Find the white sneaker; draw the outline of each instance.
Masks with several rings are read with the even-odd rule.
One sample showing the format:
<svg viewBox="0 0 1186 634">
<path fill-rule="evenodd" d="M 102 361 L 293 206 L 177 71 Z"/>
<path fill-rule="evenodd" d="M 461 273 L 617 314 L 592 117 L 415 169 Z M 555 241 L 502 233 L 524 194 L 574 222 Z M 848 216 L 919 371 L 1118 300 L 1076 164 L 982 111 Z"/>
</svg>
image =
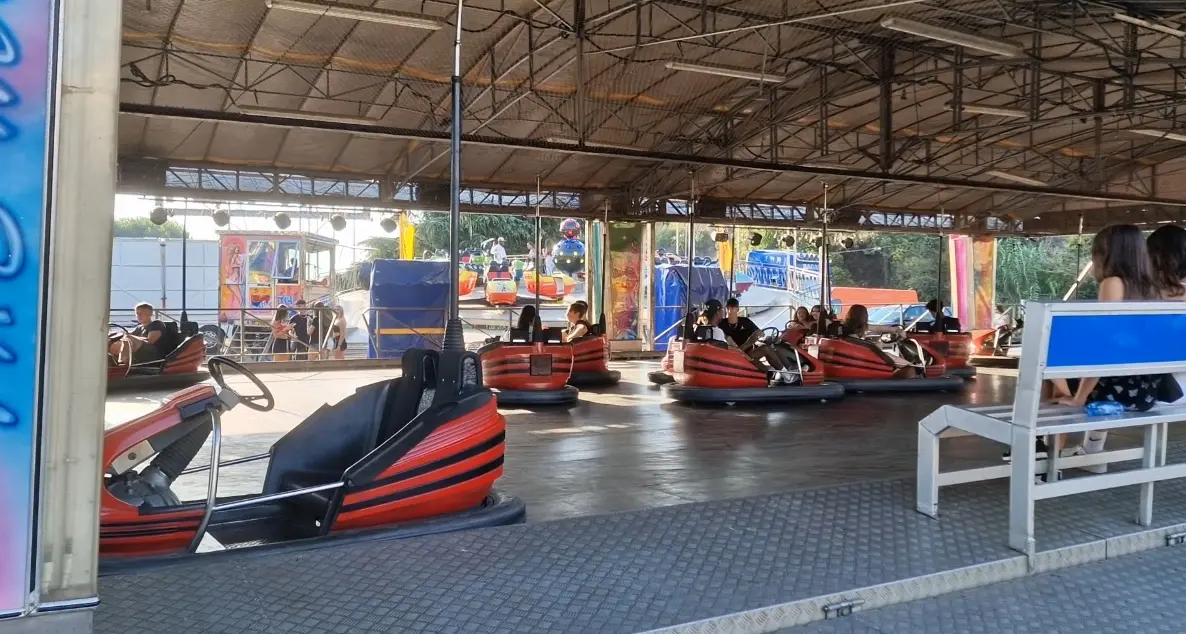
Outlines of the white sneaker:
<svg viewBox="0 0 1186 634">
<path fill-rule="evenodd" d="M 1093 453 L 1099 453 L 1099 451 L 1088 451 L 1086 447 L 1078 444 L 1077 446 L 1065 448 L 1060 453 L 1060 457 L 1065 458 L 1077 456 L 1084 456 Z M 1108 472 L 1108 464 L 1097 464 L 1078 467 L 1080 469 L 1087 472 L 1095 474 L 1103 474 Z"/>
</svg>

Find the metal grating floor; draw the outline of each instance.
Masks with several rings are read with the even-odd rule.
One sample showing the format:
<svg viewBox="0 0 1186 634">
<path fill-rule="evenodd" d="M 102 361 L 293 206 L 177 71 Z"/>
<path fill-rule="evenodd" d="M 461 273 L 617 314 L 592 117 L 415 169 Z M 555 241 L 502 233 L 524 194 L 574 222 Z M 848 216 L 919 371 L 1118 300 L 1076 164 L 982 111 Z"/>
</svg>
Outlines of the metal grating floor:
<svg viewBox="0 0 1186 634">
<path fill-rule="evenodd" d="M 1186 629 L 1186 604 L 1181 601 L 1182 580 L 1186 574 L 1186 548 L 1155 550 L 938 597 L 857 613 L 847 617 L 781 631 L 777 634 L 1006 634 L 1040 633 L 1045 634 L 1177 634 Z"/>
<path fill-rule="evenodd" d="M 258 555 L 101 579 L 96 631 L 102 634 L 245 633 L 518 632 L 638 632 L 1017 556 L 1006 545 L 1007 495 L 1005 481 L 946 488 L 941 498 L 942 521 L 935 522 L 913 511 L 913 481 L 895 480 L 662 508 L 392 542 L 360 544 L 289 554 Z M 1138 491 L 1129 488 L 1038 502 L 1038 547 L 1047 550 L 1133 533 Z M 1186 480 L 1157 485 L 1155 525 L 1186 524 Z M 1171 444 L 1172 461 L 1186 458 L 1186 443 Z"/>
</svg>

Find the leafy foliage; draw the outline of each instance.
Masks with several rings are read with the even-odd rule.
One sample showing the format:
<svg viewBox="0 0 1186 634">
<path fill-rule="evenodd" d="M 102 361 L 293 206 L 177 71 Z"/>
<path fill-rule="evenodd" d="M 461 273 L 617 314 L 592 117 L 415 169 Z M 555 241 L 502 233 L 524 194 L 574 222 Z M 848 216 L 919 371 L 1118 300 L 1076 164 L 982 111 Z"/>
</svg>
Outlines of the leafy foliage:
<svg viewBox="0 0 1186 634">
<path fill-rule="evenodd" d="M 503 237 L 508 254 L 526 254 L 535 234 L 535 217 L 486 214 L 462 214 L 459 245 L 463 249 L 476 249 L 492 238 Z M 419 257 L 426 253 L 447 252 L 449 243 L 449 215 L 442 213 L 425 213 L 414 219 L 416 226 L 416 252 Z M 541 240 L 545 251 L 561 239 L 559 228 L 562 219 L 544 217 L 541 222 Z"/>
<path fill-rule="evenodd" d="M 147 217 L 117 218 L 114 223 L 114 237 L 133 238 L 176 238 L 189 237 L 181 224 L 173 220 L 168 220 L 162 225 L 156 225 Z"/>
</svg>

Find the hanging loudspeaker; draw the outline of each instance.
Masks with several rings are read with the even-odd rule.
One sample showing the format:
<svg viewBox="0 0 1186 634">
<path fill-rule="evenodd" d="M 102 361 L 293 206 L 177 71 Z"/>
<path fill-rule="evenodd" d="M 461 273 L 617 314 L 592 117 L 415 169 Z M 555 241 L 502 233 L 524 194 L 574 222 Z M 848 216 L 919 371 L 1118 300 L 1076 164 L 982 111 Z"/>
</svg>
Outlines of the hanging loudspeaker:
<svg viewBox="0 0 1186 634">
<path fill-rule="evenodd" d="M 278 228 L 285 231 L 291 224 L 291 220 L 288 214 L 284 212 L 277 212 L 273 217 L 273 221 Z"/>
<path fill-rule="evenodd" d="M 822 237 L 816 237 L 814 241 L 814 244 L 816 248 L 822 248 L 824 244 L 824 241 Z"/>
<path fill-rule="evenodd" d="M 333 214 L 330 219 L 330 224 L 334 231 L 339 231 L 343 230 L 346 226 L 346 219 L 340 214 Z"/>
<path fill-rule="evenodd" d="M 212 215 L 212 219 L 217 226 L 224 227 L 228 225 L 230 218 L 229 213 L 223 209 L 216 209 Z"/>
<path fill-rule="evenodd" d="M 391 233 L 395 231 L 398 226 L 398 221 L 393 217 L 389 216 L 382 219 L 379 224 L 382 229 L 387 233 Z"/>
<path fill-rule="evenodd" d="M 751 234 L 749 241 L 751 246 L 758 246 L 762 243 L 762 238 L 761 234 L 755 232 Z"/>
<path fill-rule="evenodd" d="M 159 226 L 164 224 L 168 221 L 169 217 L 167 210 L 161 207 L 155 207 L 150 213 L 150 221 L 154 224 Z"/>
<path fill-rule="evenodd" d="M 851 237 L 847 237 L 842 240 L 841 245 L 846 249 L 853 249 L 855 242 Z"/>
<path fill-rule="evenodd" d="M 789 248 L 794 246 L 795 240 L 792 235 L 788 234 L 783 237 L 781 241 L 783 245 Z"/>
<path fill-rule="evenodd" d="M 731 238 L 727 232 L 722 231 L 720 232 L 716 232 L 713 237 L 714 241 L 720 243 L 728 242 Z"/>
</svg>

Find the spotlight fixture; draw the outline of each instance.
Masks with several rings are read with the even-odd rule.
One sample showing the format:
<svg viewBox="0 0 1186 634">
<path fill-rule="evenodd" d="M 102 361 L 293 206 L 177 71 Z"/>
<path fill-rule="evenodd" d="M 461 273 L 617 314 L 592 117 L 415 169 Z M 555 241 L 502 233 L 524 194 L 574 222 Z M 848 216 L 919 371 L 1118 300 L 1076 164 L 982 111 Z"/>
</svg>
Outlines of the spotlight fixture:
<svg viewBox="0 0 1186 634">
<path fill-rule="evenodd" d="M 343 230 L 346 226 L 346 219 L 340 214 L 333 214 L 330 219 L 330 224 L 334 231 L 339 231 Z"/>
<path fill-rule="evenodd" d="M 274 224 L 281 230 L 286 230 L 291 224 L 291 220 L 288 214 L 284 212 L 278 212 L 273 215 Z"/>
<path fill-rule="evenodd" d="M 727 242 L 731 239 L 728 233 L 723 231 L 718 232 L 714 233 L 713 238 L 715 242 L 722 243 Z"/>
<path fill-rule="evenodd" d="M 393 217 L 389 216 L 383 218 L 379 223 L 381 228 L 387 233 L 391 233 L 395 231 L 398 226 L 398 221 Z"/>
<path fill-rule="evenodd" d="M 880 24 L 884 28 L 978 50 L 997 55 L 1008 57 L 1024 57 L 1026 53 L 1023 47 L 1013 42 L 986 37 L 954 29 L 897 17 L 890 17 L 882 20 Z"/>
<path fill-rule="evenodd" d="M 750 235 L 749 242 L 751 246 L 761 246 L 762 238 L 761 234 L 755 232 Z"/>
<path fill-rule="evenodd" d="M 1038 180 L 1002 171 L 992 170 L 985 173 L 988 175 L 998 179 L 1007 180 L 1022 184 L 1038 187 L 1046 187 L 1048 183 Z"/>
<path fill-rule="evenodd" d="M 444 22 L 436 19 L 405 15 L 394 12 L 375 9 L 361 8 L 342 5 L 298 0 L 265 0 L 265 4 L 269 9 L 282 10 L 331 17 L 429 30 L 438 30 L 445 26 Z"/>
<path fill-rule="evenodd" d="M 969 104 L 963 104 L 960 108 L 961 112 L 966 113 L 993 116 L 1020 118 L 1029 117 L 1029 111 L 1019 109 Z M 954 104 L 949 102 L 944 105 L 946 110 L 954 110 Z"/>
<path fill-rule="evenodd" d="M 1157 138 L 1182 142 L 1186 142 L 1186 133 L 1180 132 L 1168 131 L 1152 129 L 1129 129 L 1128 132 Z"/>
<path fill-rule="evenodd" d="M 824 245 L 824 241 L 822 237 L 816 237 L 814 240 L 814 244 L 817 249 L 823 247 Z"/>
<path fill-rule="evenodd" d="M 151 210 L 149 218 L 152 223 L 158 226 L 164 225 L 168 221 L 169 217 L 167 210 L 162 207 L 156 207 Z"/>
<path fill-rule="evenodd" d="M 792 235 L 788 234 L 781 239 L 782 244 L 786 247 L 789 248 L 793 247 L 795 243 L 795 239 Z"/>
<path fill-rule="evenodd" d="M 224 227 L 229 224 L 230 216 L 226 210 L 222 209 L 216 209 L 212 214 L 212 219 L 217 226 Z"/>
<path fill-rule="evenodd" d="M 242 114 L 252 116 L 267 116 L 288 119 L 317 121 L 331 123 L 338 123 L 350 125 L 378 125 L 378 120 L 365 117 L 300 110 L 270 108 L 247 105 L 236 105 L 238 111 Z"/>
<path fill-rule="evenodd" d="M 1113 19 L 1150 30 L 1181 38 L 1186 38 L 1186 31 L 1161 24 L 1134 17 L 1126 14 L 1117 12 L 1112 15 Z"/>
<path fill-rule="evenodd" d="M 698 73 L 759 82 L 782 84 L 788 80 L 785 76 L 773 74 L 755 72 L 725 67 L 687 63 L 675 61 L 669 61 L 664 66 L 670 70 Z"/>
<path fill-rule="evenodd" d="M 841 245 L 846 249 L 852 249 L 855 244 L 854 240 L 850 237 L 846 237 L 841 241 Z"/>
</svg>

